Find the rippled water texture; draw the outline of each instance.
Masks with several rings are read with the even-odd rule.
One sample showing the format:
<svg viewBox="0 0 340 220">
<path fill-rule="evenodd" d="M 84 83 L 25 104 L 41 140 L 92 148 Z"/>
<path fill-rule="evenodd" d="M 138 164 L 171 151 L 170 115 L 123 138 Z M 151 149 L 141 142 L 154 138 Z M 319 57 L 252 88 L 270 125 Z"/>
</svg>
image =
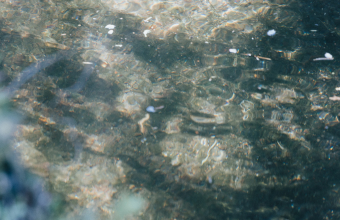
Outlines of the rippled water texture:
<svg viewBox="0 0 340 220">
<path fill-rule="evenodd" d="M 338 2 L 280 0 L 266 1 L 224 1 L 220 0 L 200 1 L 180 0 L 174 1 L 114 0 L 26 1 L 0 1 L 0 85 L 0 138 L 2 150 L 0 156 L 0 219 L 279 219 L 339 219 L 339 152 L 340 143 L 339 122 L 340 96 L 339 35 L 340 15 Z"/>
</svg>

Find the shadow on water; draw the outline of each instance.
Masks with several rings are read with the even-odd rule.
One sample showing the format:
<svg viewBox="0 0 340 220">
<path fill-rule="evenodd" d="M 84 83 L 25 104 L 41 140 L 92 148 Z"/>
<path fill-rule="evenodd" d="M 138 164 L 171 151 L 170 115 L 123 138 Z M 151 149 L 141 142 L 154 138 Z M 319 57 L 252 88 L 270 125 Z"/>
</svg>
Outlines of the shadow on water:
<svg viewBox="0 0 340 220">
<path fill-rule="evenodd" d="M 199 52 L 190 49 L 190 45 L 191 41 L 184 42 L 178 43 L 180 42 L 166 42 L 159 40 L 151 40 L 138 38 L 132 39 L 133 50 L 135 54 L 138 58 L 143 60 L 148 63 L 150 63 L 156 66 L 161 69 L 166 68 L 170 66 L 175 62 L 179 60 L 185 60 L 186 63 L 193 66 L 200 65 L 201 55 Z"/>
</svg>

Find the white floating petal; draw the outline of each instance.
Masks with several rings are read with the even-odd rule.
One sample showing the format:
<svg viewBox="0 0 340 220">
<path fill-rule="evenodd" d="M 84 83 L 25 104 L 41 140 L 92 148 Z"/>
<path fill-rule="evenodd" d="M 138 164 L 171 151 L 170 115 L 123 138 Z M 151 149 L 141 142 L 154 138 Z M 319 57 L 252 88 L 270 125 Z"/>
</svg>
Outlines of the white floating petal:
<svg viewBox="0 0 340 220">
<path fill-rule="evenodd" d="M 238 50 L 236 49 L 229 49 L 229 52 L 232 53 L 237 53 Z"/>
<path fill-rule="evenodd" d="M 331 59 L 333 59 L 333 56 L 329 53 L 325 53 L 325 57 Z"/>
<path fill-rule="evenodd" d="M 330 60 L 334 60 L 334 58 L 331 54 L 326 52 L 324 56 L 326 57 L 317 58 L 313 59 L 313 61 L 317 61 L 328 60 L 329 61 Z"/>
<path fill-rule="evenodd" d="M 273 36 L 277 33 L 276 32 L 273 28 L 271 31 L 270 29 L 267 33 L 268 36 Z"/>
<path fill-rule="evenodd" d="M 144 34 L 145 37 L 147 37 L 147 34 L 151 33 L 151 30 L 144 30 L 143 34 Z"/>
<path fill-rule="evenodd" d="M 114 29 L 115 27 L 115 25 L 109 24 L 110 25 L 106 25 L 105 28 L 110 29 Z"/>
<path fill-rule="evenodd" d="M 156 112 L 155 108 L 152 106 L 148 106 L 146 109 L 147 112 L 154 113 Z"/>
</svg>

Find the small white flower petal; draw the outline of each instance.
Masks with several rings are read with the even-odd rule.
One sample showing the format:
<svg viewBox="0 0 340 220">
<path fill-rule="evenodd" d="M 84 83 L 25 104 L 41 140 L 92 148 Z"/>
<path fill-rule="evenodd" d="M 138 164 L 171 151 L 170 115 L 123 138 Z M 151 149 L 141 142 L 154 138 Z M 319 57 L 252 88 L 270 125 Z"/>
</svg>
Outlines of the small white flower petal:
<svg viewBox="0 0 340 220">
<path fill-rule="evenodd" d="M 277 33 L 276 32 L 273 28 L 271 31 L 270 29 L 267 33 L 268 36 L 273 36 Z"/>
<path fill-rule="evenodd" d="M 110 24 L 105 26 L 106 29 L 110 29 L 111 30 L 115 28 L 115 25 Z"/>
<path fill-rule="evenodd" d="M 144 34 L 145 37 L 147 37 L 147 34 L 151 33 L 151 30 L 144 30 L 143 34 Z"/>
<path fill-rule="evenodd" d="M 232 53 L 237 53 L 237 49 L 229 49 L 229 52 Z"/>
<path fill-rule="evenodd" d="M 333 56 L 329 53 L 325 53 L 325 57 L 331 59 L 333 59 Z"/>
</svg>

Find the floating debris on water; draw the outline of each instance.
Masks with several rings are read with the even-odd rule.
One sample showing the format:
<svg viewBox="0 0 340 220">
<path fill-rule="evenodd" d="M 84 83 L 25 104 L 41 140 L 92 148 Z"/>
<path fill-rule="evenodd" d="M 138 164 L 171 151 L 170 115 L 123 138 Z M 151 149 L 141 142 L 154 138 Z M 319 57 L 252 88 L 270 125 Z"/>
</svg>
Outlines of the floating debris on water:
<svg viewBox="0 0 340 220">
<path fill-rule="evenodd" d="M 106 25 L 105 28 L 108 29 L 112 30 L 117 26 L 110 24 L 108 25 Z"/>
<path fill-rule="evenodd" d="M 156 109 L 152 106 L 148 106 L 146 109 L 147 112 L 155 113 L 156 111 Z"/>
<path fill-rule="evenodd" d="M 154 113 L 158 110 L 162 109 L 165 107 L 163 106 L 156 107 L 150 106 L 149 105 L 146 109 L 147 112 Z"/>
<path fill-rule="evenodd" d="M 324 57 L 325 56 L 326 57 L 317 58 L 313 59 L 313 61 L 317 61 L 328 60 L 334 60 L 334 57 L 329 53 L 325 53 Z"/>
<path fill-rule="evenodd" d="M 229 49 L 229 52 L 232 53 L 238 53 L 238 49 Z"/>
<path fill-rule="evenodd" d="M 147 37 L 148 34 L 151 33 L 151 30 L 145 30 L 143 31 L 144 37 Z"/>
<path fill-rule="evenodd" d="M 276 32 L 273 28 L 271 31 L 270 29 L 267 33 L 268 36 L 273 36 L 277 33 Z"/>
</svg>

